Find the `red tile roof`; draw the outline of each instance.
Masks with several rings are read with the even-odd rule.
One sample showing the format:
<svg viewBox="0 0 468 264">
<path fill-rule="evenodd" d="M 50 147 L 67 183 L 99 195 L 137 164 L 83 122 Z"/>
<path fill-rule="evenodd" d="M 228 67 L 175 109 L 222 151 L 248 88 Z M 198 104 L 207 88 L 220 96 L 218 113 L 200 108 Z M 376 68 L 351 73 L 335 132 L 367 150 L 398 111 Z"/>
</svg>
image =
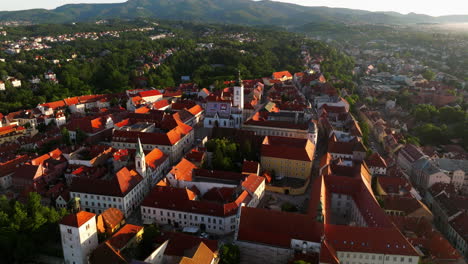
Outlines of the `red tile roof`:
<svg viewBox="0 0 468 264">
<path fill-rule="evenodd" d="M 74 177 L 70 188 L 71 192 L 95 194 L 113 196 L 123 197 L 127 195 L 135 186 L 143 180 L 142 176 L 133 170 L 129 171 L 125 166 L 119 171 L 117 172 L 113 178 L 109 180 L 99 179 L 95 179 L 80 177 Z"/>
<path fill-rule="evenodd" d="M 276 211 L 265 209 L 245 207 L 242 207 L 238 236 L 238 240 L 271 245 L 279 247 L 290 248 L 291 244 L 291 239 L 296 239 L 320 243 L 323 232 L 323 225 L 312 220 L 306 215 Z"/>
<path fill-rule="evenodd" d="M 157 96 L 161 95 L 162 97 L 162 93 L 161 93 L 157 90 L 150 90 L 141 92 L 138 93 L 140 97 L 144 98 L 145 97 Z"/>
<path fill-rule="evenodd" d="M 216 240 L 212 240 L 201 238 L 194 236 L 182 233 L 170 232 L 165 232 L 164 234 L 156 239 L 156 242 L 161 243 L 167 240 L 170 240 L 166 248 L 165 255 L 174 256 L 184 256 L 185 251 L 197 246 L 202 242 L 210 248 L 215 253 L 218 249 L 218 243 Z"/>
<path fill-rule="evenodd" d="M 159 208 L 207 215 L 223 217 L 233 215 L 237 213 L 237 210 L 241 203 L 247 203 L 251 198 L 246 191 L 242 192 L 240 196 L 233 202 L 225 204 L 214 202 L 199 200 L 194 200 L 195 196 L 195 193 L 188 189 L 184 188 L 180 188 L 157 186 L 151 190 L 150 195 L 147 195 L 141 205 L 146 207 Z"/>
<path fill-rule="evenodd" d="M 106 242 L 102 243 L 90 254 L 89 261 L 90 264 L 112 263 L 115 264 L 128 264 L 128 263 L 122 255 L 116 250 L 106 241 Z"/>
<path fill-rule="evenodd" d="M 160 100 L 158 101 L 153 103 L 153 109 L 159 110 L 160 109 L 170 105 L 169 101 L 167 100 Z"/>
<path fill-rule="evenodd" d="M 244 182 L 242 182 L 242 187 L 243 187 L 251 194 L 253 194 L 265 180 L 266 179 L 262 177 L 254 174 L 251 174 L 246 178 Z"/>
<path fill-rule="evenodd" d="M 60 224 L 74 227 L 78 228 L 91 219 L 96 216 L 94 213 L 92 213 L 84 211 L 81 211 L 75 214 L 73 213 L 66 216 L 61 220 Z"/>
<path fill-rule="evenodd" d="M 385 161 L 380 155 L 378 152 L 375 152 L 365 160 L 368 167 L 372 167 L 387 168 L 387 165 Z"/>
<path fill-rule="evenodd" d="M 315 148 L 314 144 L 307 139 L 303 139 L 283 137 L 271 136 L 266 136 L 262 144 L 261 151 L 261 156 L 264 156 L 276 158 L 293 160 L 312 161 L 314 156 Z"/>
<path fill-rule="evenodd" d="M 413 197 L 397 196 L 383 196 L 383 203 L 385 210 L 400 211 L 404 212 L 407 216 L 408 215 L 414 212 L 419 209 L 424 208 L 424 207 L 418 200 Z"/>
<path fill-rule="evenodd" d="M 351 226 L 333 225 L 325 224 L 325 236 L 329 243 L 333 247 L 338 251 L 372 253 L 411 256 L 419 256 L 416 250 L 400 232 L 396 227 L 390 228 L 385 228 L 365 227 Z"/>
<path fill-rule="evenodd" d="M 400 194 L 400 190 L 405 190 L 408 194 L 412 187 L 411 185 L 406 178 L 400 177 L 391 177 L 383 176 L 377 178 L 378 183 L 383 190 L 388 194 Z"/>
<path fill-rule="evenodd" d="M 207 178 L 212 179 L 220 180 L 237 181 L 240 183 L 240 181 L 243 181 L 246 177 L 247 176 L 240 173 L 225 171 L 216 170 L 200 169 L 194 169 L 192 172 L 192 178 L 197 177 Z"/>
<path fill-rule="evenodd" d="M 117 250 L 121 250 L 139 233 L 143 228 L 142 226 L 138 226 L 130 224 L 127 224 L 124 226 L 107 241 L 113 248 Z"/>
<path fill-rule="evenodd" d="M 252 161 L 244 161 L 242 167 L 242 173 L 255 174 L 259 173 L 259 168 L 260 164 L 258 162 Z"/>
<path fill-rule="evenodd" d="M 119 225 L 125 218 L 124 219 L 124 214 L 119 209 L 115 208 L 108 208 L 102 213 L 98 216 L 98 218 L 102 218 L 102 220 L 105 226 L 111 228 L 109 229 L 113 229 Z M 100 232 L 104 232 L 106 230 L 100 230 Z"/>
</svg>

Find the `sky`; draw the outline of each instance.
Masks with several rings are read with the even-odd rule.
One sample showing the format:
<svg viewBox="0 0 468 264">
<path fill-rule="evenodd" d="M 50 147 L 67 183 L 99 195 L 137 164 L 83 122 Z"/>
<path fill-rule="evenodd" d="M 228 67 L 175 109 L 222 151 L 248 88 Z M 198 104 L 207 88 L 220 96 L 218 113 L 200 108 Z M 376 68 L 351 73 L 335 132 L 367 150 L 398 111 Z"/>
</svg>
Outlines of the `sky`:
<svg viewBox="0 0 468 264">
<path fill-rule="evenodd" d="M 435 16 L 455 14 L 464 14 L 468 15 L 468 1 L 464 0 L 394 0 L 390 1 L 386 0 L 275 0 L 278 1 L 310 6 L 319 6 L 340 7 L 373 11 L 394 11 L 406 14 L 410 12 Z M 52 9 L 65 4 L 72 3 L 110 3 L 125 2 L 125 0 L 0 0 L 0 10 L 19 10 L 37 8 L 41 8 Z"/>
</svg>

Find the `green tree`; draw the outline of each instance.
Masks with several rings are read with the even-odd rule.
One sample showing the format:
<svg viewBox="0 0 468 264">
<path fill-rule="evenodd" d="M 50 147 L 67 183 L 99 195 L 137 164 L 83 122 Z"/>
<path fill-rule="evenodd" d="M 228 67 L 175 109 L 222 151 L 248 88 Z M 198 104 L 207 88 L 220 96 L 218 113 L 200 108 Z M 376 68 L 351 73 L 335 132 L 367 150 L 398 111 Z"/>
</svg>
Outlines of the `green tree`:
<svg viewBox="0 0 468 264">
<path fill-rule="evenodd" d="M 68 130 L 64 125 L 61 129 L 62 141 L 62 143 L 68 146 L 72 145 L 71 144 L 70 134 Z"/>
<path fill-rule="evenodd" d="M 233 244 L 226 244 L 221 247 L 220 252 L 220 263 L 223 264 L 236 264 L 240 263 L 240 250 L 238 246 Z"/>
<path fill-rule="evenodd" d="M 426 69 L 422 74 L 422 76 L 426 79 L 430 81 L 434 80 L 435 76 L 435 73 L 429 69 Z"/>
<path fill-rule="evenodd" d="M 76 131 L 76 143 L 78 144 L 82 144 L 86 140 L 88 136 L 85 132 L 78 128 Z"/>
<path fill-rule="evenodd" d="M 160 232 L 159 228 L 156 225 L 152 224 L 144 227 L 144 232 L 142 236 L 142 239 L 138 247 L 138 254 L 140 258 L 145 258 L 154 251 L 155 247 L 154 246 L 155 238 L 159 236 Z"/>
</svg>

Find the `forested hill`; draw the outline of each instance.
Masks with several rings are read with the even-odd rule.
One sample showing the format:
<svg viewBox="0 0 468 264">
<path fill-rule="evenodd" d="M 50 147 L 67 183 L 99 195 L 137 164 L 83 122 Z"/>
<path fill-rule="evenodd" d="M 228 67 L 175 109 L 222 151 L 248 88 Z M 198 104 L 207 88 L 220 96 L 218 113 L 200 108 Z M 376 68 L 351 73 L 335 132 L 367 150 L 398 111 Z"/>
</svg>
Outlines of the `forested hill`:
<svg viewBox="0 0 468 264">
<path fill-rule="evenodd" d="M 11 21 L 25 21 L 35 23 L 61 23 L 85 21 L 92 21 L 110 18 L 127 18 L 148 17 L 164 19 L 240 24 L 257 25 L 274 25 L 289 28 L 311 23 L 365 23 L 388 24 L 423 23 L 468 22 L 468 16 L 448 16 L 434 17 L 412 13 L 405 15 L 393 12 L 373 12 L 340 8 L 316 7 L 307 7 L 291 4 L 269 1 L 235 0 L 130 0 L 124 3 L 108 4 L 71 4 L 62 6 L 53 10 L 37 9 L 6 12 L 0 12 L 0 22 Z"/>
</svg>

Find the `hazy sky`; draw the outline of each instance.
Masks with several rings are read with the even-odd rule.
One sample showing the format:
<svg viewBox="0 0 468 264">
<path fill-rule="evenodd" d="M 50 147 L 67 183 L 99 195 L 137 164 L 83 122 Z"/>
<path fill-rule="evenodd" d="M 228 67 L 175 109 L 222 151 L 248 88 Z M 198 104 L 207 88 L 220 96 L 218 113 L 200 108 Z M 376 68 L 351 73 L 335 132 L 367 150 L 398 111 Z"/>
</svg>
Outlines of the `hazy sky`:
<svg viewBox="0 0 468 264">
<path fill-rule="evenodd" d="M 433 16 L 453 14 L 468 14 L 468 0 L 395 0 L 391 1 L 385 0 L 278 0 L 280 1 L 312 6 L 318 6 L 341 7 L 374 11 L 396 11 L 404 14 L 411 12 L 433 15 Z M 0 10 L 17 10 L 37 8 L 43 8 L 52 9 L 58 6 L 69 3 L 108 3 L 125 2 L 125 0 L 0 0 Z"/>
</svg>

